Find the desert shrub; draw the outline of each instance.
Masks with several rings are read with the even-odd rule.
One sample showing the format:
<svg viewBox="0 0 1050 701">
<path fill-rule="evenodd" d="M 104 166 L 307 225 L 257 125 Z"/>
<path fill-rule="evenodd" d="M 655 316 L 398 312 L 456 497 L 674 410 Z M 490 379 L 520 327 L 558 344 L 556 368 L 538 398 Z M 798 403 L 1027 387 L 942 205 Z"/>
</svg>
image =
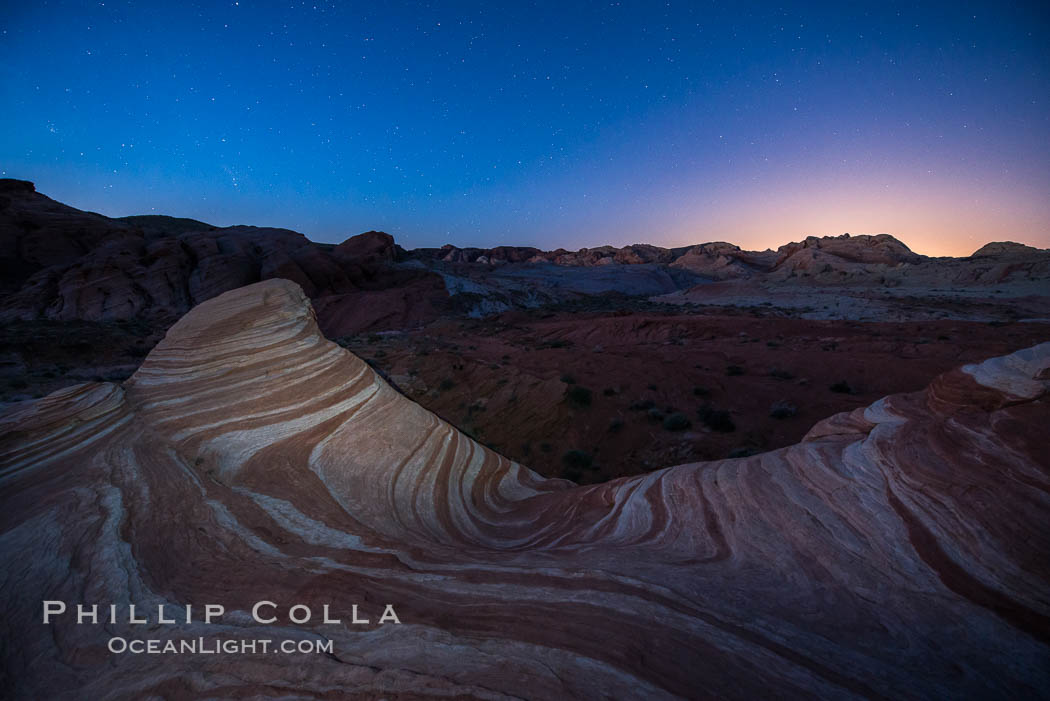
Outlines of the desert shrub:
<svg viewBox="0 0 1050 701">
<path fill-rule="evenodd" d="M 28 386 L 28 382 L 21 378 L 13 378 L 8 381 L 8 386 L 12 389 L 26 389 Z"/>
<path fill-rule="evenodd" d="M 658 386 L 654 384 L 649 384 L 646 388 L 652 391 L 656 391 L 658 390 Z"/>
<path fill-rule="evenodd" d="M 608 432 L 613 433 L 619 433 L 625 425 L 624 419 L 618 417 L 611 420 L 608 428 Z"/>
<path fill-rule="evenodd" d="M 762 452 L 756 447 L 748 445 L 735 448 L 729 452 L 727 458 L 739 458 L 751 456 Z"/>
<path fill-rule="evenodd" d="M 608 388 L 603 389 L 603 395 L 608 397 L 609 396 L 613 396 L 618 393 L 616 389 L 611 387 L 606 387 Z"/>
<path fill-rule="evenodd" d="M 744 368 L 738 365 L 730 365 L 726 367 L 726 374 L 729 376 L 739 376 L 744 374 Z"/>
<path fill-rule="evenodd" d="M 585 451 L 577 449 L 572 449 L 567 451 L 563 456 L 563 464 L 569 466 L 573 466 L 585 469 L 591 469 L 593 462 L 593 458 L 591 454 Z"/>
<path fill-rule="evenodd" d="M 563 454 L 562 459 L 562 463 L 565 468 L 577 470 L 584 470 L 591 469 L 593 462 L 593 458 L 591 454 L 585 451 L 577 449 L 570 449 Z"/>
<path fill-rule="evenodd" d="M 563 383 L 569 384 L 571 385 L 576 383 L 575 378 L 570 374 L 566 373 L 561 376 L 560 379 Z"/>
<path fill-rule="evenodd" d="M 590 389 L 577 385 L 570 385 L 567 389 L 565 395 L 571 404 L 580 407 L 586 407 L 591 405 L 592 399 L 592 393 Z"/>
<path fill-rule="evenodd" d="M 648 410 L 647 415 L 650 421 L 657 422 L 661 422 L 665 417 L 665 413 L 658 408 L 652 408 Z"/>
<path fill-rule="evenodd" d="M 698 408 L 698 415 L 705 425 L 712 430 L 720 432 L 733 432 L 736 427 L 730 416 L 729 411 L 717 409 L 709 405 L 705 405 Z"/>
<path fill-rule="evenodd" d="M 785 400 L 775 402 L 771 406 L 769 415 L 773 418 L 781 419 L 788 418 L 797 414 L 797 407 L 793 404 Z"/>
<path fill-rule="evenodd" d="M 701 397 L 705 397 L 710 395 L 710 390 L 704 387 L 698 386 L 694 386 L 692 391 L 694 396 Z"/>
<path fill-rule="evenodd" d="M 774 368 L 769 371 L 769 375 L 775 379 L 786 380 L 794 379 L 794 375 L 790 372 L 785 370 L 779 369 Z"/>
<path fill-rule="evenodd" d="M 584 472 L 580 469 L 575 467 L 563 466 L 560 475 L 561 478 L 575 482 L 580 482 Z"/>
<path fill-rule="evenodd" d="M 671 431 L 679 431 L 687 429 L 691 426 L 691 422 L 685 414 L 680 412 L 675 412 L 665 417 L 662 424 L 664 429 Z"/>
<path fill-rule="evenodd" d="M 841 380 L 833 384 L 828 388 L 833 392 L 847 394 L 851 394 L 855 390 L 851 387 L 846 380 Z"/>
<path fill-rule="evenodd" d="M 439 391 L 447 391 L 451 389 L 455 386 L 455 382 L 450 378 L 445 378 L 440 382 L 438 387 Z"/>
<path fill-rule="evenodd" d="M 632 411 L 646 411 L 653 408 L 655 404 L 654 400 L 648 399 L 644 400 L 637 400 L 630 405 L 629 405 L 628 409 Z"/>
<path fill-rule="evenodd" d="M 541 451 L 545 453 L 549 453 L 553 451 L 553 446 L 547 442 L 541 442 L 540 447 Z"/>
</svg>

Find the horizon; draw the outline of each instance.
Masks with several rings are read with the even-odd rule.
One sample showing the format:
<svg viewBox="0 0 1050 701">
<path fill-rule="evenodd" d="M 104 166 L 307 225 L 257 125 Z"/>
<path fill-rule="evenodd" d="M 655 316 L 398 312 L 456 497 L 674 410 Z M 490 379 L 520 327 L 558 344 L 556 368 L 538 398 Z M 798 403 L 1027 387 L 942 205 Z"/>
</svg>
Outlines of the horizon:
<svg viewBox="0 0 1050 701">
<path fill-rule="evenodd" d="M 427 248 L 436 249 L 449 245 L 462 249 L 476 248 L 481 249 L 490 249 L 502 246 L 525 248 L 540 248 L 530 243 L 501 243 L 493 245 L 460 245 L 449 242 L 443 244 L 407 247 L 402 245 L 397 235 L 380 228 L 366 228 L 356 233 L 348 233 L 341 238 L 330 240 L 319 240 L 308 233 L 294 227 L 238 222 L 227 224 L 219 224 L 192 216 L 152 211 L 127 214 L 110 214 L 94 209 L 77 206 L 42 192 L 34 181 L 0 173 L 0 177 L 31 182 L 38 193 L 62 204 L 68 205 L 89 213 L 99 214 L 114 219 L 138 216 L 158 216 L 179 219 L 189 219 L 218 228 L 245 226 L 260 228 L 280 228 L 301 234 L 313 243 L 328 244 L 339 244 L 355 236 L 371 232 L 385 233 L 392 236 L 396 244 L 408 251 Z M 807 237 L 832 238 L 847 235 L 851 237 L 888 235 L 900 242 L 913 252 L 930 258 L 943 257 L 968 257 L 981 248 L 992 243 L 1016 243 L 1032 246 L 1032 244 L 1010 239 L 990 239 L 980 243 L 967 253 L 959 255 L 930 254 L 915 248 L 902 238 L 890 232 L 849 232 L 819 234 L 810 234 L 787 240 L 775 245 L 762 248 L 747 248 L 731 240 L 723 239 L 713 239 L 675 245 L 665 245 L 639 240 L 623 243 L 613 243 L 595 244 L 570 248 L 563 245 L 539 250 L 551 251 L 563 248 L 571 252 L 608 246 L 619 248 L 635 245 L 651 245 L 669 249 L 684 248 L 715 243 L 727 243 L 739 246 L 743 251 L 753 252 L 776 251 L 783 246 L 804 241 Z"/>
<path fill-rule="evenodd" d="M 1024 241 L 1005 238 L 985 240 L 977 245 L 968 253 L 957 255 L 927 253 L 917 249 L 901 237 L 888 231 L 872 232 L 843 231 L 838 233 L 816 234 L 806 234 L 799 237 L 784 240 L 776 245 L 758 249 L 748 249 L 729 239 L 716 238 L 667 246 L 643 240 L 637 240 L 621 243 L 596 243 L 571 249 L 561 245 L 540 250 L 547 251 L 562 249 L 572 252 L 609 247 L 620 249 L 630 246 L 653 246 L 666 249 L 690 248 L 715 243 L 730 243 L 744 251 L 755 253 L 778 250 L 782 247 L 803 241 L 808 237 L 831 238 L 843 236 L 890 236 L 898 240 L 912 252 L 930 258 L 950 257 L 965 258 L 993 243 L 1017 243 L 1037 249 L 1045 249 Z M 446 246 L 453 246 L 459 249 L 493 249 L 503 246 L 514 248 L 541 248 L 530 243 L 498 243 L 494 245 L 459 245 L 447 241 L 435 246 L 422 246 L 406 247 L 401 245 L 399 236 L 382 229 L 370 228 L 329 240 L 320 240 L 295 227 L 281 227 L 265 224 L 251 224 L 241 221 L 221 225 L 193 216 L 152 211 L 127 214 L 109 214 L 95 209 L 79 207 L 41 191 L 33 181 L 23 177 L 12 176 L 3 171 L 0 176 L 32 183 L 37 193 L 71 207 L 93 214 L 99 214 L 114 219 L 135 216 L 162 216 L 177 219 L 192 219 L 219 230 L 234 227 L 254 227 L 260 229 L 284 229 L 307 237 L 312 243 L 339 243 L 359 235 L 374 232 L 392 235 L 396 244 L 407 251 L 422 249 L 440 249 Z"/>
<path fill-rule="evenodd" d="M 374 7 L 236 2 L 197 11 L 165 5 L 98 4 L 13 7 L 2 23 L 0 94 L 9 107 L 0 118 L 0 175 L 38 182 L 55 200 L 110 216 L 164 213 L 226 226 L 251 221 L 302 232 L 318 243 L 340 242 L 352 231 L 385 230 L 407 247 L 530 245 L 547 251 L 644 242 L 669 248 L 725 240 L 748 250 L 775 249 L 786 241 L 851 232 L 889 233 L 924 256 L 965 256 L 994 240 L 1050 248 L 1050 37 L 1047 17 L 1036 9 L 984 3 L 849 7 L 826 3 L 781 8 L 767 2 L 739 11 L 668 3 L 664 6 L 552 4 L 494 10 L 476 2 L 418 8 L 409 2 Z"/>
</svg>

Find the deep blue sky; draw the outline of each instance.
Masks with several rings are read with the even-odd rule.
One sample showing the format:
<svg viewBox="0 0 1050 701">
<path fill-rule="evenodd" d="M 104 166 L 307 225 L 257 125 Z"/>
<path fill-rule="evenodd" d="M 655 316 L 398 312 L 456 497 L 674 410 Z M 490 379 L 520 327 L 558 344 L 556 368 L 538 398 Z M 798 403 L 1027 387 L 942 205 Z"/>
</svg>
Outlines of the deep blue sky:
<svg viewBox="0 0 1050 701">
<path fill-rule="evenodd" d="M 403 246 L 533 244 L 544 248 L 651 242 L 670 246 L 721 239 L 760 249 L 812 234 L 892 232 L 921 252 L 966 254 L 987 240 L 1013 239 L 1050 247 L 1050 36 L 1046 3 L 854 4 L 654 3 L 270 3 L 244 0 L 212 3 L 49 2 L 6 4 L 0 25 L 0 171 L 36 182 L 39 190 L 63 202 L 111 215 L 157 212 L 220 223 L 285 226 L 331 242 L 374 227 L 391 232 Z"/>
</svg>

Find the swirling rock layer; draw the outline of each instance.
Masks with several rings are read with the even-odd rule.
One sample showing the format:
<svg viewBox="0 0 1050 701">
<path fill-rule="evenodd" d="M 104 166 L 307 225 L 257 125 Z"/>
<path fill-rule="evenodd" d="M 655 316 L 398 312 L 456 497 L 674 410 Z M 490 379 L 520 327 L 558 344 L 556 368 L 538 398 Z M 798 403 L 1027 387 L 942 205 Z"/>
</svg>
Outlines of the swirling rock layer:
<svg viewBox="0 0 1050 701">
<path fill-rule="evenodd" d="M 941 376 L 925 392 L 894 396 L 817 424 L 801 444 L 750 458 L 684 465 L 590 487 L 544 479 L 476 443 L 392 389 L 361 360 L 321 336 L 303 290 L 285 280 L 270 280 L 216 296 L 181 319 L 123 387 L 101 382 L 68 388 L 0 417 L 0 544 L 6 565 L 0 572 L 2 685 L 23 698 L 97 697 L 496 698 L 850 697 L 919 698 L 1045 696 L 1050 688 L 1050 460 L 1045 449 L 1050 343 Z M 111 636 L 169 639 L 208 637 L 332 640 L 333 654 L 116 655 L 105 648 Z M 183 608 L 217 602 L 227 608 L 221 623 L 76 625 L 70 616 L 42 625 L 42 600 Z M 254 624 L 247 611 L 263 599 L 281 604 L 330 605 L 342 624 Z M 401 624 L 376 621 L 387 602 L 395 606 Z M 358 603 L 371 623 L 351 625 L 349 605 Z"/>
</svg>

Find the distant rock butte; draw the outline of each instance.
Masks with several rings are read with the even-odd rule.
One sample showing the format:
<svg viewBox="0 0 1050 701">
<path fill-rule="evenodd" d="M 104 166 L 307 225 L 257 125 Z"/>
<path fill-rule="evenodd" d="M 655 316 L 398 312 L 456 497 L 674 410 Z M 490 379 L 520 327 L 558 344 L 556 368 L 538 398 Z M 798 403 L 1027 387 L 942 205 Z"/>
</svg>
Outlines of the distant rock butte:
<svg viewBox="0 0 1050 701">
<path fill-rule="evenodd" d="M 79 384 L 0 415 L 0 536 L 8 564 L 0 572 L 5 615 L 0 631 L 5 685 L 18 698 L 304 696 L 534 698 L 828 698 L 1008 698 L 1040 696 L 1050 687 L 1050 462 L 1045 447 L 1050 381 L 1050 343 L 941 375 L 923 392 L 895 396 L 816 424 L 801 444 L 748 458 L 683 465 L 589 487 L 543 478 L 474 442 L 392 389 L 361 360 L 321 336 L 307 295 L 291 281 L 269 280 L 218 295 L 179 320 L 128 382 Z M 105 648 L 110 636 L 186 639 L 221 635 L 236 638 L 332 640 L 332 655 L 110 655 Z M 41 599 L 136 604 L 142 611 L 221 602 L 227 611 L 220 625 L 75 625 L 71 616 L 41 625 Z M 260 600 L 331 607 L 344 623 L 255 626 L 246 610 Z M 384 603 L 395 604 L 402 625 L 375 623 Z M 369 626 L 349 625 L 352 602 L 372 616 Z"/>
<path fill-rule="evenodd" d="M 805 251 L 814 252 L 818 251 L 850 262 L 874 264 L 895 265 L 902 263 L 919 263 L 924 257 L 914 253 L 905 245 L 894 237 L 887 234 L 871 235 L 854 235 L 845 234 L 835 237 L 807 237 L 803 242 L 787 244 L 778 249 L 777 267 L 799 253 Z"/>
<path fill-rule="evenodd" d="M 1048 251 L 1009 241 L 1004 242 L 992 242 L 983 246 L 972 254 L 971 258 L 994 256 L 1033 256 L 1046 255 Z"/>
</svg>

